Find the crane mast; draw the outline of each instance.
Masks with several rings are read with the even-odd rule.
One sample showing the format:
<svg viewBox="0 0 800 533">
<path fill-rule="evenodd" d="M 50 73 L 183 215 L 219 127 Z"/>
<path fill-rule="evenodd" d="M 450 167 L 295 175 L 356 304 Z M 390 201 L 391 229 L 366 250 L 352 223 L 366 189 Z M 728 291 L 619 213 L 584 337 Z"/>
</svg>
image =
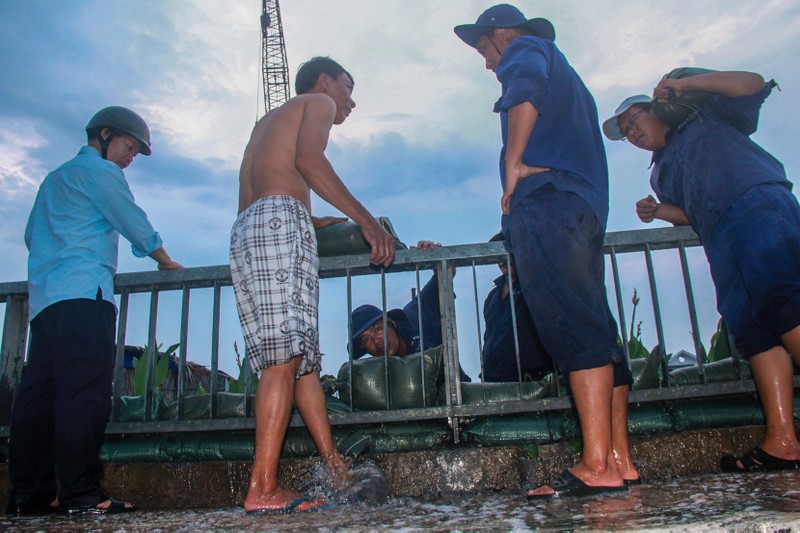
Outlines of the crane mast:
<svg viewBox="0 0 800 533">
<path fill-rule="evenodd" d="M 261 25 L 262 35 L 262 78 L 264 97 L 265 112 L 268 112 L 286 102 L 290 96 L 289 76 L 285 43 L 278 0 L 263 0 L 262 5 Z"/>
</svg>

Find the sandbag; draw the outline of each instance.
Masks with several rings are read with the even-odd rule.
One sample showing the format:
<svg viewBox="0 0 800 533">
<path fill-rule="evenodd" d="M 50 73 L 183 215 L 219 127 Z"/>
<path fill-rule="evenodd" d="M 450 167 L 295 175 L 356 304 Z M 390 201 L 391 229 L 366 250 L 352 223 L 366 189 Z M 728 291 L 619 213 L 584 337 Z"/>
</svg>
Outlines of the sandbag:
<svg viewBox="0 0 800 533">
<path fill-rule="evenodd" d="M 709 383 L 736 381 L 738 379 L 734 367 L 734 361 L 730 358 L 710 363 L 704 364 L 704 371 L 707 384 Z M 701 383 L 700 375 L 696 366 L 690 366 L 670 371 L 668 377 L 670 386 L 696 385 Z M 752 379 L 752 375 L 748 362 L 741 361 L 740 371 L 742 379 Z"/>
<path fill-rule="evenodd" d="M 360 227 L 354 222 L 349 220 L 341 223 L 332 224 L 316 230 L 316 234 L 318 246 L 318 256 L 324 257 L 365 254 L 370 253 L 371 249 L 361 232 Z M 404 250 L 408 248 L 399 238 L 395 232 L 389 219 L 385 217 L 377 217 L 379 222 L 390 234 L 394 238 L 396 250 Z"/>
<path fill-rule="evenodd" d="M 519 400 L 527 400 L 551 397 L 551 373 L 540 381 L 532 382 L 523 382 L 521 385 L 517 382 L 461 383 L 461 390 L 462 404 L 479 404 L 484 402 L 484 394 L 486 403 L 492 403 Z M 446 405 L 446 391 L 444 386 L 439 389 L 438 401 L 439 405 Z"/>
<path fill-rule="evenodd" d="M 712 95 L 712 93 L 701 91 L 687 91 L 679 97 L 675 96 L 670 98 L 667 102 L 653 102 L 653 111 L 660 120 L 674 127 L 679 127 L 696 114 Z M 680 79 L 697 75 L 710 73 L 716 71 L 708 69 L 696 67 L 681 67 L 673 70 L 662 77 L 662 79 Z"/>
<path fill-rule="evenodd" d="M 385 365 L 388 360 L 390 394 L 389 409 L 398 409 L 431 406 L 436 404 L 436 382 L 441 365 L 442 353 L 442 345 L 425 351 L 403 357 L 370 357 L 353 361 L 353 407 L 362 410 L 386 410 L 386 380 Z M 342 401 L 349 405 L 351 399 L 350 392 L 350 362 L 341 366 L 337 376 L 337 390 Z M 424 383 L 422 377 L 421 360 L 424 360 Z M 423 389 L 425 397 L 423 402 Z"/>
</svg>

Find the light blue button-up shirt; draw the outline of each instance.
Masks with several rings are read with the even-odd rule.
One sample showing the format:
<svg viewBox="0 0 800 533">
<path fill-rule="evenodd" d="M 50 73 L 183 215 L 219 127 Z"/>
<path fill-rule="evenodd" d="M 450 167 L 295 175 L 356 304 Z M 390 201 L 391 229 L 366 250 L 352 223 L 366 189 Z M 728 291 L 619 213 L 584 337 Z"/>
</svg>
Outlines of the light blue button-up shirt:
<svg viewBox="0 0 800 533">
<path fill-rule="evenodd" d="M 85 298 L 95 299 L 100 288 L 103 299 L 114 304 L 114 277 L 117 267 L 119 234 L 132 242 L 133 255 L 143 258 L 162 246 L 162 240 L 154 230 L 143 210 L 137 205 L 122 171 L 116 164 L 102 159 L 95 147 L 83 146 L 77 156 L 49 174 L 41 185 L 25 230 L 25 242 L 29 251 L 28 267 L 29 305 L 31 319 L 51 304 L 64 300 Z"/>
</svg>

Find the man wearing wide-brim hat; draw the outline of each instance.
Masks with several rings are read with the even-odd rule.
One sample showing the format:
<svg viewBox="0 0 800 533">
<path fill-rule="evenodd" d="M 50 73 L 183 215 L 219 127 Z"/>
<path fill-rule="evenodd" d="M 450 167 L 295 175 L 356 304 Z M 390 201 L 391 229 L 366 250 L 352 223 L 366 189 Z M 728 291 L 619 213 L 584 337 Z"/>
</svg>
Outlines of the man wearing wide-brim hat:
<svg viewBox="0 0 800 533">
<path fill-rule="evenodd" d="M 617 343 L 617 326 L 609 309 L 605 289 L 602 246 L 608 211 L 608 170 L 595 102 L 585 85 L 556 46 L 554 26 L 544 18 L 527 19 L 517 8 L 503 3 L 487 9 L 474 24 L 455 26 L 455 33 L 484 57 L 486 68 L 495 72 L 503 92 L 493 109 L 500 114 L 503 144 L 500 156 L 502 225 L 506 241 L 513 248 L 520 285 L 544 345 L 563 373 L 568 375 L 581 425 L 583 452 L 579 463 L 548 484 L 528 492 L 528 499 L 589 495 L 624 490 L 627 484 L 638 481 L 638 473 L 631 462 L 627 434 L 627 399 L 632 378 L 623 354 Z"/>
</svg>

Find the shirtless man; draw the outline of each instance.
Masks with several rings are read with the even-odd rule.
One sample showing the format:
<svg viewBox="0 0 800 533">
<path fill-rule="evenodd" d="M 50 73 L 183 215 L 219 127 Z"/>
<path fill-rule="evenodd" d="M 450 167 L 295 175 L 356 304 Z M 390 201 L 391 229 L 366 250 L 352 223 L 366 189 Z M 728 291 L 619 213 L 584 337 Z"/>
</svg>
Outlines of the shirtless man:
<svg viewBox="0 0 800 533">
<path fill-rule="evenodd" d="M 301 66 L 296 77 L 296 96 L 258 121 L 246 148 L 240 172 L 239 215 L 232 229 L 230 247 L 232 278 L 248 356 L 253 371 L 261 374 L 255 401 L 256 429 L 255 457 L 244 507 L 249 515 L 313 510 L 328 504 L 323 498 L 310 499 L 281 486 L 278 479 L 280 454 L 294 401 L 336 486 L 348 478 L 344 462 L 333 441 L 320 380 L 321 361 L 318 336 L 318 257 L 314 227 L 336 222 L 332 218 L 312 220 L 310 200 L 311 189 L 358 224 L 371 248 L 370 263 L 388 266 L 394 258 L 394 239 L 347 189 L 324 154 L 331 127 L 343 123 L 353 109 L 353 77 L 332 59 L 317 56 Z"/>
</svg>

